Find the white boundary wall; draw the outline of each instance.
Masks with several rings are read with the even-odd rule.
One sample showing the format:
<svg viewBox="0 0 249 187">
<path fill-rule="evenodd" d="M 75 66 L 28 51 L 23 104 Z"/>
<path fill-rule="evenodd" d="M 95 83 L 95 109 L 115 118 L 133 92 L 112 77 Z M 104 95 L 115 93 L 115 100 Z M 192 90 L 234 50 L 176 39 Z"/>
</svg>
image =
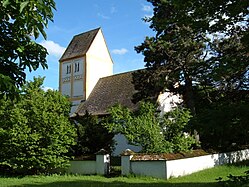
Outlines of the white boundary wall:
<svg viewBox="0 0 249 187">
<path fill-rule="evenodd" d="M 98 154 L 96 156 L 96 160 L 84 160 L 80 161 L 74 160 L 76 161 L 70 161 L 70 165 L 67 171 L 67 173 L 76 174 L 80 174 L 84 175 L 91 174 L 105 175 L 109 174 L 110 164 L 110 158 L 109 154 L 102 155 Z"/>
<path fill-rule="evenodd" d="M 167 172 L 167 179 L 171 177 L 175 177 L 187 175 L 204 169 L 211 168 L 215 166 L 231 163 L 233 163 L 249 159 L 249 149 L 245 149 L 247 150 L 235 151 L 236 152 L 221 153 L 208 155 L 197 157 L 183 159 L 175 160 L 171 160 L 166 162 Z"/>
<path fill-rule="evenodd" d="M 164 178 L 168 179 L 171 177 L 177 177 L 187 175 L 199 171 L 216 166 L 224 164 L 232 163 L 249 159 L 249 149 L 238 151 L 235 152 L 221 153 L 202 156 L 183 159 L 173 160 L 142 160 L 144 161 L 138 160 L 132 160 L 132 155 L 128 155 L 122 156 L 121 161 L 122 167 L 122 175 L 127 175 L 131 173 L 139 175 L 155 177 L 160 178 Z"/>
<path fill-rule="evenodd" d="M 155 160 L 154 162 L 150 161 L 132 161 L 131 164 L 131 169 L 132 173 L 143 176 L 147 176 L 159 178 L 166 178 L 166 172 L 167 168 L 166 161 L 164 160 Z"/>
<path fill-rule="evenodd" d="M 90 174 L 96 174 L 96 161 L 89 161 L 85 160 L 87 161 L 70 161 L 70 165 L 68 169 L 68 173 L 75 174 L 79 174 L 83 175 Z"/>
</svg>

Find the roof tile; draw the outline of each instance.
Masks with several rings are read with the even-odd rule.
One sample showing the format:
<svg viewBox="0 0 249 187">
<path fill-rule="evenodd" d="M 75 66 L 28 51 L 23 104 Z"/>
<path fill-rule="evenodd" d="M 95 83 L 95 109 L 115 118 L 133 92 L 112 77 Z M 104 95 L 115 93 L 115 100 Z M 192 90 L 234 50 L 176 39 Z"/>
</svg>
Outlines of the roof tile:
<svg viewBox="0 0 249 187">
<path fill-rule="evenodd" d="M 64 61 L 68 59 L 85 55 L 87 52 L 95 37 L 100 29 L 101 28 L 99 28 L 74 36 L 67 48 L 66 50 L 62 56 L 59 61 Z"/>
<path fill-rule="evenodd" d="M 80 116 L 84 115 L 87 110 L 90 114 L 95 115 L 101 115 L 108 114 L 108 109 L 118 103 L 132 110 L 134 110 L 138 108 L 138 104 L 134 104 L 132 101 L 133 95 L 136 92 L 134 86 L 132 82 L 132 73 L 134 72 L 126 72 L 128 73 L 123 73 L 110 76 L 99 79 L 99 80 L 91 93 L 86 101 L 80 104 L 76 112 L 76 114 L 80 115 Z"/>
</svg>

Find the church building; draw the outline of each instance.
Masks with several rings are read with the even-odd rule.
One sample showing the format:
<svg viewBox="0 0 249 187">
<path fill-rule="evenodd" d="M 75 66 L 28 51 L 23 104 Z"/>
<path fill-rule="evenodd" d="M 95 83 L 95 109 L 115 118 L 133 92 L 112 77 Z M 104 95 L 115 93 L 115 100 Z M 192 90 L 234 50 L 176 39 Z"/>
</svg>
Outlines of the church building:
<svg viewBox="0 0 249 187">
<path fill-rule="evenodd" d="M 76 116 L 84 116 L 87 112 L 93 115 L 97 115 L 99 116 L 108 114 L 108 109 L 118 103 L 132 110 L 136 110 L 139 105 L 132 102 L 133 95 L 136 91 L 132 82 L 133 72 L 127 72 L 113 75 L 113 63 L 101 29 L 98 28 L 93 30 L 74 36 L 64 53 L 60 59 L 59 82 L 59 89 L 62 94 L 67 96 L 74 106 L 71 109 L 71 117 Z M 159 109 L 164 112 L 171 110 L 177 103 L 181 102 L 180 98 L 166 91 L 165 93 L 160 95 L 158 99 Z M 129 145 L 127 141 L 123 135 L 117 135 L 114 137 L 117 143 L 114 155 L 118 155 L 124 150 L 129 148 L 135 151 L 139 151 L 142 149 L 138 146 Z"/>
</svg>

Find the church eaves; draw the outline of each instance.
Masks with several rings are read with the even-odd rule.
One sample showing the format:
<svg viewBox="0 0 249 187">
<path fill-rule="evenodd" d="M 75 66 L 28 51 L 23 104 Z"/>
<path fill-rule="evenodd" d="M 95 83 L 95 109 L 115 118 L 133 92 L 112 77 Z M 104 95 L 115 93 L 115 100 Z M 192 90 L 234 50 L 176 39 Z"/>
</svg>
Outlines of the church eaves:
<svg viewBox="0 0 249 187">
<path fill-rule="evenodd" d="M 69 59 L 77 57 L 81 57 L 85 55 L 86 54 L 94 39 L 100 29 L 101 28 L 99 28 L 83 33 L 74 36 L 66 50 L 62 56 L 59 61 L 61 62 Z"/>
</svg>

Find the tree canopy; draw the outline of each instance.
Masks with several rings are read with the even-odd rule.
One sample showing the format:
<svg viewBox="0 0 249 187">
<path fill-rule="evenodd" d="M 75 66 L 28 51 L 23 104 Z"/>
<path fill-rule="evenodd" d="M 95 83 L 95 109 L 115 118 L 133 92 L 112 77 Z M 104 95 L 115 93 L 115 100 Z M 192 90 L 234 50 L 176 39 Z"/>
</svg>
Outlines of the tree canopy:
<svg viewBox="0 0 249 187">
<path fill-rule="evenodd" d="M 40 33 L 46 39 L 45 27 L 47 27 L 49 22 L 53 20 L 53 9 L 55 9 L 55 4 L 54 0 L 1 0 L 0 5 L 0 67 L 0 96 L 6 95 L 13 96 L 25 82 L 26 77 L 25 70 L 26 68 L 30 71 L 36 70 L 40 66 L 43 68 L 48 68 L 46 60 L 47 50 L 42 46 L 33 40 L 31 38 L 37 39 Z"/>
<path fill-rule="evenodd" d="M 72 149 L 73 155 L 76 157 L 80 157 L 80 156 L 89 154 L 91 155 L 96 153 L 102 149 L 106 150 L 109 154 L 110 153 L 112 152 L 114 148 L 114 144 L 115 144 L 113 139 L 114 135 L 113 133 L 109 133 L 108 131 L 103 125 L 107 119 L 106 117 L 102 117 L 94 116 L 86 112 L 86 114 L 85 115 L 80 117 L 78 116 L 74 118 L 75 123 L 75 127 L 77 131 L 77 135 L 76 144 Z"/>
<path fill-rule="evenodd" d="M 142 152 L 153 153 L 171 153 L 175 152 L 188 151 L 198 144 L 193 137 L 187 133 L 189 129 L 188 126 L 188 122 L 191 118 L 190 112 L 184 108 L 180 107 L 175 108 L 171 111 L 162 116 L 157 113 L 155 105 L 149 102 L 140 102 L 139 110 L 133 112 L 128 108 L 117 105 L 111 108 L 110 109 L 110 118 L 105 124 L 106 128 L 111 132 L 116 134 L 121 133 L 126 137 L 130 144 L 134 145 L 138 145 L 142 147 Z"/>
<path fill-rule="evenodd" d="M 154 30 L 156 34 L 154 37 L 147 37 L 143 43 L 135 48 L 137 52 L 143 54 L 145 63 L 146 69 L 138 73 L 134 74 L 134 80 L 135 88 L 139 91 L 134 97 L 135 100 L 140 100 L 147 97 L 154 97 L 162 91 L 169 91 L 182 94 L 186 105 L 191 111 L 194 116 L 196 112 L 196 108 L 195 93 L 196 89 L 204 91 L 206 99 L 211 102 L 215 99 L 210 97 L 209 92 L 218 89 L 221 93 L 225 93 L 236 90 L 248 89 L 249 45 L 248 38 L 249 34 L 248 25 L 249 1 L 245 0 L 224 0 L 220 1 L 214 0 L 188 0 L 184 1 L 174 0 L 147 0 L 153 5 L 154 15 L 150 18 L 144 20 L 150 23 L 150 28 Z"/>
<path fill-rule="evenodd" d="M 22 88 L 22 94 L 20 95 L 20 99 L 15 99 L 13 100 L 5 98 L 0 100 L 0 135 L 1 139 L 0 144 L 0 173 L 11 174 L 34 174 L 48 172 L 52 172 L 59 168 L 64 168 L 69 162 L 68 152 L 71 146 L 75 144 L 76 132 L 74 125 L 70 123 L 68 115 L 70 111 L 70 103 L 59 91 L 49 90 L 45 92 L 42 88 L 43 78 L 35 78 L 34 81 L 26 83 Z"/>
</svg>

